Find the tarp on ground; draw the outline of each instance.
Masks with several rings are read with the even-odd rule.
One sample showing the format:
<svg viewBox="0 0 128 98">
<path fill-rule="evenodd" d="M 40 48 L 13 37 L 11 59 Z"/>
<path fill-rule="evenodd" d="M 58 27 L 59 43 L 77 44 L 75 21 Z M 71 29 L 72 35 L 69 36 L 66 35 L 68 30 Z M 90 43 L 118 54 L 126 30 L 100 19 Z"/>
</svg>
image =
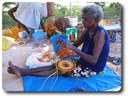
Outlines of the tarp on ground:
<svg viewBox="0 0 128 98">
<path fill-rule="evenodd" d="M 34 92 L 38 91 L 45 92 L 69 92 L 76 91 L 77 88 L 82 89 L 84 88 L 85 90 L 90 92 L 91 91 L 100 91 L 100 92 L 119 87 L 121 87 L 122 83 L 121 80 L 121 76 L 120 76 L 107 66 L 106 66 L 104 70 L 104 73 L 102 74 L 96 75 L 89 78 L 84 78 L 80 77 L 82 78 L 65 77 L 60 76 L 56 77 L 51 77 L 47 79 L 47 77 L 28 76 L 23 76 L 24 87 L 24 91 L 27 92 Z"/>
</svg>

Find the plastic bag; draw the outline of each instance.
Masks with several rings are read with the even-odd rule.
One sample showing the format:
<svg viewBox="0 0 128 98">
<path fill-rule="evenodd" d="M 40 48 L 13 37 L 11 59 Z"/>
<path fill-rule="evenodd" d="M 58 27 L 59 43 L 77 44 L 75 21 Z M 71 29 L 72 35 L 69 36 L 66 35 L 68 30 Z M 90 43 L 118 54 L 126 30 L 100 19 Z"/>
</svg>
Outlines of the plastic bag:
<svg viewBox="0 0 128 98">
<path fill-rule="evenodd" d="M 17 26 L 15 26 L 10 28 L 5 29 L 2 31 L 2 35 L 11 37 L 15 39 L 16 41 L 19 37 L 18 33 L 21 31 Z"/>
<path fill-rule="evenodd" d="M 50 62 L 41 62 L 37 59 L 42 57 L 41 56 L 44 54 L 42 53 L 33 53 L 27 58 L 26 65 L 29 66 L 30 66 L 30 68 L 38 67 L 51 66 L 53 64 Z"/>
<path fill-rule="evenodd" d="M 31 35 L 33 36 L 33 40 L 40 40 L 46 38 L 47 38 L 47 33 L 42 31 L 43 30 L 37 30 Z"/>
<path fill-rule="evenodd" d="M 11 38 L 12 37 L 2 36 L 2 51 L 6 51 L 9 47 L 13 45 L 15 39 Z"/>
</svg>

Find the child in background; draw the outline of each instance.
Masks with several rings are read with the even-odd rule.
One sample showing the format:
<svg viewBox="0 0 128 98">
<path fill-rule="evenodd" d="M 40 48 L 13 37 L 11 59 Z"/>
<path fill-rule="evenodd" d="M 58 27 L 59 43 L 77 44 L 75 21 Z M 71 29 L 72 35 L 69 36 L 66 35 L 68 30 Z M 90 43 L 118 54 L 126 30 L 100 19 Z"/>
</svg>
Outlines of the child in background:
<svg viewBox="0 0 128 98">
<path fill-rule="evenodd" d="M 18 28 L 22 28 L 21 27 L 27 32 L 29 36 L 28 35 L 27 39 L 30 40 L 32 39 L 32 35 L 36 29 L 39 29 L 40 25 L 41 25 L 44 32 L 45 32 L 44 24 L 42 22 L 43 16 L 42 7 L 41 3 L 37 2 L 18 2 L 20 3 L 16 3 L 16 6 L 8 11 L 8 14 L 17 22 Z M 13 13 L 15 12 L 15 17 Z"/>
</svg>

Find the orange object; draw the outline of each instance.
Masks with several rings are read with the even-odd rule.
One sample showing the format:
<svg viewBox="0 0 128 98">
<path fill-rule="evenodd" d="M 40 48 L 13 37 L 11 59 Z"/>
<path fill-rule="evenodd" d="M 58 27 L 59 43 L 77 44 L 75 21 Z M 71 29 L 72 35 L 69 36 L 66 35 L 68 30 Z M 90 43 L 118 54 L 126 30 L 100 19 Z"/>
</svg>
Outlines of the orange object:
<svg viewBox="0 0 128 98">
<path fill-rule="evenodd" d="M 48 23 L 44 25 L 45 29 L 47 32 L 47 34 L 49 37 L 53 35 L 55 30 L 59 30 L 58 29 L 55 25 L 54 27 L 54 24 L 50 23 Z"/>
<path fill-rule="evenodd" d="M 41 57 L 46 58 L 46 57 L 50 58 L 50 51 L 48 51 Z"/>
<path fill-rule="evenodd" d="M 51 51 L 48 51 L 44 53 L 41 58 L 36 58 L 41 62 L 45 62 L 50 61 L 50 60 L 52 56 Z"/>
<path fill-rule="evenodd" d="M 16 41 L 19 37 L 18 33 L 21 31 L 17 26 L 12 27 L 7 29 L 4 29 L 2 33 L 4 36 L 8 36 L 14 38 Z"/>
<path fill-rule="evenodd" d="M 19 37 L 18 33 L 20 32 L 20 29 L 16 26 L 13 27 L 9 29 L 12 31 L 12 37 L 16 39 L 20 38 Z"/>
<path fill-rule="evenodd" d="M 58 53 L 59 56 L 61 57 L 65 57 L 75 55 L 75 52 L 71 50 L 70 50 L 67 48 L 61 48 Z"/>
<path fill-rule="evenodd" d="M 61 60 L 59 61 L 55 64 L 57 69 L 59 69 L 61 71 L 66 72 L 70 72 L 75 69 L 76 65 L 73 61 L 65 60 Z"/>
<path fill-rule="evenodd" d="M 111 20 L 105 19 L 106 20 L 102 20 L 98 23 L 101 25 L 111 24 L 115 23 Z"/>
<path fill-rule="evenodd" d="M 19 42 L 18 45 L 24 45 L 26 43 L 24 42 Z"/>
</svg>

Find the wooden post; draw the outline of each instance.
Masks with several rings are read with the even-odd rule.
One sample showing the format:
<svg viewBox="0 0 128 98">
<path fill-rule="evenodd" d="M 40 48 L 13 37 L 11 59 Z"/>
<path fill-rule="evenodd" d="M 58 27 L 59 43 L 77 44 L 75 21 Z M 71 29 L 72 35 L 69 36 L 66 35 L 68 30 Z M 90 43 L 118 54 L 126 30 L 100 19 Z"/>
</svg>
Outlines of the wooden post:
<svg viewBox="0 0 128 98">
<path fill-rule="evenodd" d="M 48 15 L 47 19 L 48 17 L 48 22 L 49 22 L 53 23 L 55 19 L 55 11 L 54 2 L 47 2 L 47 7 Z"/>
</svg>

